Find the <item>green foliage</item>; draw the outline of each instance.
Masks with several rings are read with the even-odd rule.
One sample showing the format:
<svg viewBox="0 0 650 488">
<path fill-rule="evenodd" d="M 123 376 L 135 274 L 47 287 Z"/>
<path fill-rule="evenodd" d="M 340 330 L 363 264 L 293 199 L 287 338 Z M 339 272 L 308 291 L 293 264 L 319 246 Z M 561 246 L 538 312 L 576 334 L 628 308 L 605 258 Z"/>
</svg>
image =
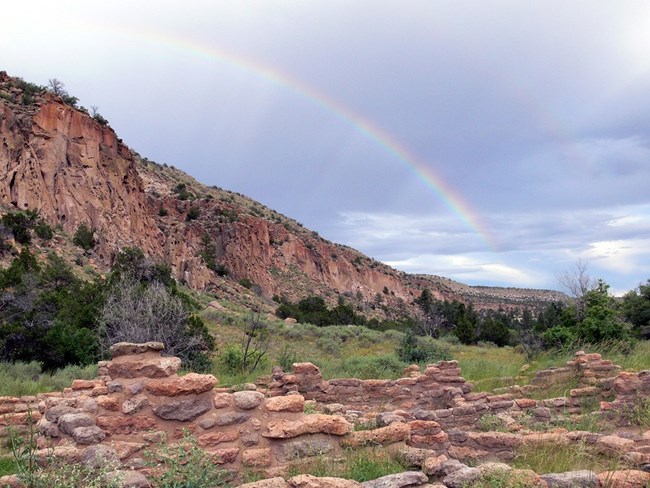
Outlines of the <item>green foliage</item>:
<svg viewBox="0 0 650 488">
<path fill-rule="evenodd" d="M 411 331 L 406 332 L 400 346 L 396 351 L 400 360 L 408 364 L 417 363 L 443 361 L 453 359 L 448 345 L 434 339 L 427 337 L 418 337 Z"/>
<path fill-rule="evenodd" d="M 607 340 L 623 339 L 627 337 L 627 329 L 625 325 L 618 317 L 613 298 L 609 296 L 608 290 L 609 286 L 602 281 L 598 281 L 598 287 L 587 292 L 584 297 L 585 305 L 585 317 L 579 325 L 578 330 L 580 337 L 586 341 L 591 343 L 595 343 Z"/>
<path fill-rule="evenodd" d="M 481 321 L 481 329 L 479 339 L 483 341 L 490 342 L 499 346 L 504 346 L 509 344 L 510 340 L 510 330 L 508 318 L 502 314 L 490 314 Z"/>
<path fill-rule="evenodd" d="M 147 257 L 141 249 L 133 247 L 126 247 L 121 250 L 116 257 L 109 278 L 109 283 L 114 283 L 126 277 L 131 277 L 138 282 L 147 284 L 160 283 L 174 292 L 176 292 L 176 283 L 171 274 L 171 268 L 168 264 L 156 262 Z"/>
<path fill-rule="evenodd" d="M 194 195 L 190 192 L 187 189 L 187 187 L 185 183 L 179 183 L 174 187 L 173 191 L 177 194 L 177 198 L 180 200 L 184 200 L 193 199 Z"/>
<path fill-rule="evenodd" d="M 86 224 L 82 223 L 77 229 L 73 238 L 73 243 L 86 251 L 88 251 L 94 248 L 96 244 L 94 237 L 94 231 L 87 226 Z"/>
<path fill-rule="evenodd" d="M 386 355 L 366 357 L 359 356 L 344 358 L 339 367 L 340 371 L 344 372 L 345 376 L 360 379 L 389 379 L 399 377 L 402 373 L 407 364 L 401 361 L 394 354 L 386 354 Z"/>
<path fill-rule="evenodd" d="M 208 453 L 200 448 L 194 436 L 185 431 L 182 440 L 171 445 L 164 443 L 157 445 L 154 451 L 145 451 L 145 458 L 150 467 L 162 468 L 162 474 L 157 478 L 156 486 L 162 488 L 198 488 L 222 486 L 227 486 L 225 472 L 217 468 Z"/>
<path fill-rule="evenodd" d="M 249 278 L 245 277 L 243 278 L 241 278 L 238 282 L 240 285 L 247 289 L 250 289 L 253 285 L 253 283 Z"/>
<path fill-rule="evenodd" d="M 161 217 L 167 216 L 168 214 L 168 210 L 161 205 L 159 208 L 158 215 Z"/>
<path fill-rule="evenodd" d="M 623 297 L 622 308 L 625 318 L 630 322 L 637 333 L 642 334 L 646 337 L 650 338 L 650 280 L 645 284 L 639 285 L 638 288 L 629 292 Z"/>
<path fill-rule="evenodd" d="M 300 323 L 310 323 L 318 326 L 341 325 L 364 325 L 366 321 L 365 317 L 356 313 L 350 304 L 348 304 L 341 298 L 337 306 L 331 309 L 326 304 L 323 298 L 318 296 L 309 296 L 294 304 L 287 301 L 283 301 L 276 311 L 276 315 L 281 318 L 293 317 Z"/>
<path fill-rule="evenodd" d="M 52 239 L 53 235 L 53 231 L 50 225 L 42 219 L 39 219 L 34 228 L 34 231 L 39 238 L 46 240 Z"/>
<path fill-rule="evenodd" d="M 31 230 L 34 226 L 37 218 L 37 212 L 30 210 L 24 212 L 20 211 L 6 214 L 2 217 L 2 223 L 6 228 L 10 229 L 16 241 L 21 244 L 31 244 Z"/>
<path fill-rule="evenodd" d="M 109 121 L 107 119 L 97 112 L 92 115 L 93 119 L 103 126 L 107 126 L 109 123 Z"/>
<path fill-rule="evenodd" d="M 0 292 L 5 305 L 0 312 L 0 351 L 2 360 L 9 361 L 39 359 L 48 371 L 69 364 L 90 364 L 98 359 L 98 344 L 95 332 L 95 316 L 102 298 L 98 287 L 93 284 L 85 283 L 75 277 L 68 265 L 54 253 L 49 254 L 45 266 L 40 267 L 28 248 L 24 247 L 19 256 L 11 263 L 10 267 L 0 273 Z"/>
<path fill-rule="evenodd" d="M 286 343 L 280 354 L 276 360 L 276 364 L 280 366 L 285 371 L 290 371 L 293 364 L 299 362 L 297 352 L 293 349 L 289 348 L 289 347 Z"/>
<path fill-rule="evenodd" d="M 61 391 L 70 385 L 74 379 L 92 379 L 97 377 L 97 365 L 93 364 L 85 367 L 70 365 L 55 371 L 44 371 L 41 363 L 36 361 L 26 362 L 0 362 L 0 396 L 18 396 L 35 395 L 42 392 Z"/>
<path fill-rule="evenodd" d="M 195 206 L 191 206 L 188 211 L 186 215 L 186 221 L 190 221 L 198 219 L 200 215 L 200 210 L 199 208 Z"/>
<path fill-rule="evenodd" d="M 478 427 L 480 431 L 487 432 L 507 432 L 508 430 L 507 426 L 501 418 L 494 414 L 487 414 L 480 417 L 478 421 Z"/>
<path fill-rule="evenodd" d="M 405 471 L 407 467 L 385 450 L 380 448 L 368 448 L 356 450 L 349 449 L 343 452 L 341 459 L 337 462 L 329 459 L 325 456 L 317 456 L 292 466 L 287 477 L 303 474 L 310 474 L 321 477 L 336 477 L 354 480 L 361 482 L 373 480 L 388 475 Z"/>
</svg>

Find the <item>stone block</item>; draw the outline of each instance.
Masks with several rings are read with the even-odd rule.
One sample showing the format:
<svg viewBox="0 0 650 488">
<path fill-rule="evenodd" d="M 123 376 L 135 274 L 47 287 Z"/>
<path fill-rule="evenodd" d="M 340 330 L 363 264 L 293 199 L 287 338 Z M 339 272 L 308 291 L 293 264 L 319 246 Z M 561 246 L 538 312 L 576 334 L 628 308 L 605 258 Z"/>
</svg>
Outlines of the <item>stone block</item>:
<svg viewBox="0 0 650 488">
<path fill-rule="evenodd" d="M 180 395 L 199 394 L 213 389 L 218 381 L 213 375 L 207 375 L 194 373 L 190 373 L 184 376 L 171 379 L 155 380 L 148 382 L 145 389 L 150 393 L 157 396 L 175 397 Z"/>
</svg>

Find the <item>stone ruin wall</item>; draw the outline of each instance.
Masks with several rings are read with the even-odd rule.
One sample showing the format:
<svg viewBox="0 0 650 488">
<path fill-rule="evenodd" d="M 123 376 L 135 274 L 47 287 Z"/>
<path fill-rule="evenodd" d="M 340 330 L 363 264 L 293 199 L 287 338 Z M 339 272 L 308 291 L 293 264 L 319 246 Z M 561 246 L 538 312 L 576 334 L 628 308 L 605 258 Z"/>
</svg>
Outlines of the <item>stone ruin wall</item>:
<svg viewBox="0 0 650 488">
<path fill-rule="evenodd" d="M 595 355 L 578 354 L 566 367 L 580 374 L 580 388 L 572 389 L 567 397 L 538 400 L 523 397 L 526 387 L 501 394 L 471 393 L 471 385 L 461 377 L 457 361 L 450 361 L 429 365 L 422 374 L 414 365 L 406 370 L 407 377 L 396 380 L 323 380 L 317 367 L 309 363 L 296 363 L 289 374 L 276 368 L 267 389 L 236 391 L 216 387 L 217 381 L 212 375 L 189 374 L 178 377 L 179 358 L 161 357 L 161 344 L 116 344 L 111 362 L 101 362 L 98 380 L 77 380 L 62 392 L 19 398 L 0 397 L 0 435 L 28 430 L 30 422 L 35 423 L 41 458 L 60 457 L 72 462 L 86 462 L 96 456 L 114 460 L 123 469 L 138 469 L 146 475 L 156 474 L 142 462 L 145 451 L 155 449 L 158 443 L 173 444 L 189 431 L 214 462 L 234 474 L 242 469 L 263 471 L 266 475 L 281 474 L 290 462 L 324 454 L 337 455 L 345 448 L 369 445 L 399 449 L 423 463 L 425 458 L 441 456 L 462 460 L 510 459 L 522 443 L 585 441 L 604 451 L 616 450 L 637 455 L 638 461 L 650 463 L 650 447 L 625 439 L 585 433 L 478 432 L 477 423 L 484 414 L 505 415 L 516 418 L 526 414 L 533 422 L 548 423 L 556 414 L 577 413 L 582 402 L 614 395 L 614 401 L 600 401 L 602 415 L 613 414 L 637 399 L 650 397 L 650 371 L 628 373 Z M 538 373 L 537 378 L 560 378 L 566 374 L 565 367 Z M 304 414 L 305 399 L 315 401 L 318 409 L 326 413 Z M 352 422 L 361 423 L 371 419 L 371 429 L 354 431 Z"/>
</svg>

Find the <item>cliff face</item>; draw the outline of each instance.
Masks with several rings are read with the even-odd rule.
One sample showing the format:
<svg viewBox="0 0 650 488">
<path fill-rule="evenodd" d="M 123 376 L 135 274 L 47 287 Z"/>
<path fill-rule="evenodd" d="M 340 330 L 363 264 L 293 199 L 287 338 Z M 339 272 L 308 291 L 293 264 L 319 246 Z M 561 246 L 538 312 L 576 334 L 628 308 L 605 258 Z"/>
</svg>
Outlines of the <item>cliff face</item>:
<svg viewBox="0 0 650 488">
<path fill-rule="evenodd" d="M 20 210 L 33 209 L 38 211 L 43 218 L 62 227 L 67 233 L 73 233 L 81 223 L 97 230 L 97 257 L 105 264 L 109 264 L 117 247 L 129 245 L 142 247 L 146 252 L 157 253 L 161 250 L 162 236 L 147 206 L 141 180 L 137 173 L 132 153 L 117 137 L 112 129 L 103 126 L 83 112 L 66 105 L 59 99 L 46 95 L 37 104 L 26 107 L 0 102 L 0 200 Z"/>
<path fill-rule="evenodd" d="M 238 282 L 247 279 L 246 285 L 265 298 L 277 295 L 296 300 L 312 294 L 327 296 L 332 303 L 341 293 L 368 312 L 384 316 L 397 315 L 409 307 L 425 286 L 439 299 L 471 299 L 477 307 L 520 306 L 526 302 L 548 302 L 550 298 L 533 291 L 506 292 L 502 289 L 476 289 L 446 279 L 428 276 L 409 276 L 364 256 L 352 249 L 329 242 L 295 222 L 241 195 L 200 184 L 180 171 L 143 160 L 122 143 L 111 128 L 101 124 L 86 112 L 66 105 L 61 98 L 42 91 L 26 102 L 20 82 L 0 72 L 0 202 L 6 210 L 36 209 L 42 217 L 71 235 L 82 223 L 94 229 L 98 244 L 92 251 L 94 260 L 106 268 L 111 265 L 117 251 L 124 246 L 138 246 L 146 253 L 169 263 L 177 278 L 194 288 L 232 296 L 247 292 Z M 560 295 L 556 294 L 549 297 L 555 301 Z M 507 298 L 517 296 L 512 304 Z"/>
</svg>

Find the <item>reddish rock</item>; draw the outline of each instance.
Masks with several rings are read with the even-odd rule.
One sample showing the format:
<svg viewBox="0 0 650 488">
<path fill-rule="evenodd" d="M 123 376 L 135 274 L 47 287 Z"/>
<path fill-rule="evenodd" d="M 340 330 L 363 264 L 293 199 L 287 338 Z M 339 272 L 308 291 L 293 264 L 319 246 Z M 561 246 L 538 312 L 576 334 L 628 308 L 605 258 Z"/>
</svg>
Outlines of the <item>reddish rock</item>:
<svg viewBox="0 0 650 488">
<path fill-rule="evenodd" d="M 276 477 L 244 484 L 239 486 L 239 488 L 289 488 L 288 484 L 283 478 L 279 477 Z"/>
<path fill-rule="evenodd" d="M 145 443 L 139 442 L 117 441 L 113 440 L 110 444 L 115 451 L 120 460 L 123 460 L 129 457 L 133 454 L 141 450 L 148 445 Z"/>
<path fill-rule="evenodd" d="M 125 361 L 120 361 L 114 360 L 108 363 L 107 368 L 112 378 L 166 378 L 176 373 L 180 368 L 181 364 L 181 360 L 175 357 L 141 358 L 134 356 Z"/>
<path fill-rule="evenodd" d="M 148 406 L 149 406 L 149 400 L 144 396 L 139 396 L 128 399 L 124 402 L 121 409 L 125 415 L 130 415 L 139 411 Z"/>
<path fill-rule="evenodd" d="M 521 399 L 516 399 L 514 400 L 518 407 L 522 409 L 526 409 L 535 408 L 537 405 L 537 401 L 532 399 L 523 398 Z"/>
<path fill-rule="evenodd" d="M 422 470 L 425 474 L 430 475 L 436 475 L 440 474 L 443 463 L 448 460 L 448 456 L 442 454 L 438 456 L 430 456 L 426 458 L 422 464 Z"/>
<path fill-rule="evenodd" d="M 145 475 L 139 472 L 130 470 L 117 470 L 109 472 L 104 475 L 104 481 L 107 485 L 114 486 L 119 486 L 122 488 L 150 488 L 153 486 L 146 477 Z"/>
<path fill-rule="evenodd" d="M 104 387 L 105 385 L 103 381 L 97 380 L 80 380 L 78 379 L 73 381 L 71 386 L 72 390 L 91 389 L 97 387 Z"/>
<path fill-rule="evenodd" d="M 624 454 L 632 450 L 635 443 L 632 439 L 627 439 L 613 435 L 608 435 L 599 438 L 596 443 L 596 447 L 600 452 L 611 455 Z"/>
<path fill-rule="evenodd" d="M 316 366 L 308 361 L 303 363 L 294 363 L 292 366 L 292 370 L 294 374 L 303 374 L 320 375 L 320 369 Z"/>
<path fill-rule="evenodd" d="M 172 379 L 156 380 L 150 381 L 145 387 L 148 392 L 154 395 L 159 396 L 175 397 L 180 395 L 199 394 L 213 389 L 218 381 L 213 375 L 207 375 L 194 373 L 190 373 L 184 376 Z"/>
<path fill-rule="evenodd" d="M 160 342 L 132 343 L 123 342 L 113 344 L 110 348 L 110 353 L 112 358 L 141 354 L 152 351 L 155 352 L 159 352 L 164 350 L 164 344 Z"/>
<path fill-rule="evenodd" d="M 205 447 L 213 447 L 219 444 L 228 442 L 232 442 L 238 439 L 239 435 L 238 431 L 216 431 L 214 432 L 207 433 L 199 436 L 197 440 L 200 446 Z"/>
<path fill-rule="evenodd" d="M 270 448 L 261 448 L 259 449 L 247 449 L 242 452 L 242 464 L 247 467 L 254 468 L 262 468 L 271 466 L 272 462 L 273 462 Z"/>
<path fill-rule="evenodd" d="M 287 396 L 283 396 L 271 398 L 266 401 L 265 407 L 268 411 L 275 412 L 294 412 L 296 413 L 304 411 L 305 400 L 303 396 L 299 395 L 289 395 Z"/>
<path fill-rule="evenodd" d="M 6 426 L 27 425 L 31 423 L 35 423 L 41 419 L 42 415 L 38 412 L 34 411 L 35 412 L 27 412 L 10 414 L 0 415 L 0 426 Z"/>
<path fill-rule="evenodd" d="M 223 449 L 211 450 L 207 451 L 207 453 L 210 457 L 213 463 L 218 465 L 229 464 L 236 462 L 240 449 L 236 447 L 234 448 L 227 448 Z"/>
<path fill-rule="evenodd" d="M 216 409 L 220 409 L 229 407 L 232 403 L 232 394 L 226 393 L 216 393 L 213 400 Z"/>
<path fill-rule="evenodd" d="M 288 485 L 292 488 L 362 488 L 361 484 L 352 480 L 346 480 L 341 478 L 327 477 L 322 477 L 318 478 L 311 475 L 299 475 L 288 479 Z"/>
<path fill-rule="evenodd" d="M 119 434 L 129 434 L 146 431 L 157 428 L 157 423 L 155 419 L 151 417 L 143 415 L 137 415 L 128 417 L 116 416 L 98 416 L 96 420 L 98 426 L 104 430 L 108 435 Z"/>
<path fill-rule="evenodd" d="M 111 411 L 117 411 L 120 409 L 120 405 L 118 399 L 113 397 L 106 396 L 102 396 L 97 398 L 97 402 L 98 406 L 106 410 Z"/>
<path fill-rule="evenodd" d="M 358 431 L 352 432 L 343 439 L 341 445 L 348 447 L 359 447 L 365 445 L 385 445 L 404 441 L 409 438 L 410 430 L 409 424 L 396 422 L 384 427 L 366 431 Z"/>
<path fill-rule="evenodd" d="M 302 420 L 273 419 L 269 421 L 267 425 L 267 431 L 262 434 L 264 437 L 273 438 L 290 438 L 309 433 L 323 433 L 337 435 L 343 435 L 351 431 L 353 426 L 342 417 L 318 414 L 306 415 Z"/>
<path fill-rule="evenodd" d="M 621 470 L 619 471 L 608 471 L 597 474 L 598 486 L 609 488 L 646 488 L 650 483 L 650 473 L 636 470 Z"/>
</svg>

